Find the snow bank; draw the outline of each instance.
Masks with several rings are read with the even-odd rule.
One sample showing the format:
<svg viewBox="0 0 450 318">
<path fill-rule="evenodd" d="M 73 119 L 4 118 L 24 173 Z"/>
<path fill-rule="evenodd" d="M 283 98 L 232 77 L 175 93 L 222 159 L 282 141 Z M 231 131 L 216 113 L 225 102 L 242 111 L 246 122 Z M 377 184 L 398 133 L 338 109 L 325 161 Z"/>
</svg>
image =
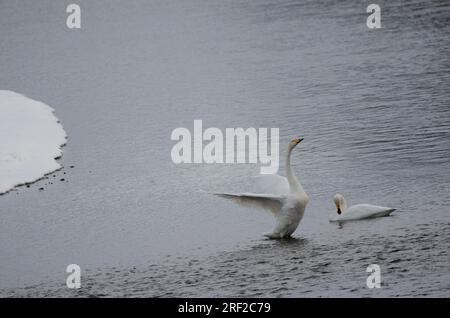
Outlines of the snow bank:
<svg viewBox="0 0 450 318">
<path fill-rule="evenodd" d="M 54 115 L 51 107 L 41 102 L 36 101 L 11 91 L 0 90 L 0 195 L 21 184 L 33 182 L 54 171 L 61 167 L 55 159 L 62 155 L 61 147 L 66 143 L 67 136 L 62 126 Z"/>
</svg>

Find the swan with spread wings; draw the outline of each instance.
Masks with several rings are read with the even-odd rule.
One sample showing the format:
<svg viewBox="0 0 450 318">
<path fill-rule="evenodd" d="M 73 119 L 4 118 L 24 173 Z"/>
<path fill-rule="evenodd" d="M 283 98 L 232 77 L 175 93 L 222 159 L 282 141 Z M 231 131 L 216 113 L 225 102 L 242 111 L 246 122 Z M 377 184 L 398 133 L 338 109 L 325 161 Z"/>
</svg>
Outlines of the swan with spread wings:
<svg viewBox="0 0 450 318">
<path fill-rule="evenodd" d="M 286 157 L 286 177 L 275 175 L 262 175 L 258 177 L 258 182 L 264 189 L 262 193 L 214 193 L 215 195 L 232 200 L 240 205 L 256 207 L 270 211 L 274 216 L 276 220 L 276 224 L 273 230 L 263 235 L 272 239 L 289 238 L 297 228 L 304 215 L 305 209 L 309 201 L 308 196 L 300 183 L 296 177 L 291 166 L 291 155 L 294 148 L 303 141 L 303 137 L 291 141 L 288 145 Z"/>
</svg>

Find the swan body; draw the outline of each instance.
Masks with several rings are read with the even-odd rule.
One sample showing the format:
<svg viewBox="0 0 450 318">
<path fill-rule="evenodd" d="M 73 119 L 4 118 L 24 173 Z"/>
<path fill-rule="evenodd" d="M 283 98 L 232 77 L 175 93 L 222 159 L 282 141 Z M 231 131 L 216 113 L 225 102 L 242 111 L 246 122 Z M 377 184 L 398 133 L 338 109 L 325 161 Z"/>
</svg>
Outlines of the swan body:
<svg viewBox="0 0 450 318">
<path fill-rule="evenodd" d="M 275 175 L 261 175 L 257 177 L 260 188 L 262 188 L 262 193 L 214 193 L 215 195 L 232 200 L 241 205 L 261 208 L 270 211 L 274 216 L 276 220 L 276 224 L 273 230 L 263 235 L 271 239 L 277 239 L 290 237 L 297 228 L 304 215 L 305 209 L 309 201 L 308 197 L 300 183 L 295 176 L 292 169 L 290 159 L 292 151 L 304 138 L 293 139 L 289 144 L 286 157 L 286 177 Z"/>
<path fill-rule="evenodd" d="M 388 216 L 397 209 L 387 207 L 379 206 L 368 204 L 358 204 L 351 206 L 348 208 L 344 197 L 340 194 L 336 194 L 334 197 L 334 202 L 336 206 L 337 210 L 337 214 L 330 216 L 330 221 L 335 222 L 357 220 L 372 218 Z"/>
</svg>

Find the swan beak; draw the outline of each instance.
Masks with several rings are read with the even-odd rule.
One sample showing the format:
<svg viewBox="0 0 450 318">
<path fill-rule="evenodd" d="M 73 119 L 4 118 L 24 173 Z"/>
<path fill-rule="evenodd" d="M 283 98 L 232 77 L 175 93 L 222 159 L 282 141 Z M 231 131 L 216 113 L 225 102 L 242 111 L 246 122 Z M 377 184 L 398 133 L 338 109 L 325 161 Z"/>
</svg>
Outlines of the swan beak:
<svg viewBox="0 0 450 318">
<path fill-rule="evenodd" d="M 336 206 L 338 215 L 340 215 L 342 212 L 340 208 L 340 206 L 339 202 L 336 202 L 335 204 Z"/>
<path fill-rule="evenodd" d="M 304 140 L 304 138 L 297 138 L 299 139 L 295 139 L 292 141 L 296 143 L 294 144 L 298 144 Z"/>
</svg>

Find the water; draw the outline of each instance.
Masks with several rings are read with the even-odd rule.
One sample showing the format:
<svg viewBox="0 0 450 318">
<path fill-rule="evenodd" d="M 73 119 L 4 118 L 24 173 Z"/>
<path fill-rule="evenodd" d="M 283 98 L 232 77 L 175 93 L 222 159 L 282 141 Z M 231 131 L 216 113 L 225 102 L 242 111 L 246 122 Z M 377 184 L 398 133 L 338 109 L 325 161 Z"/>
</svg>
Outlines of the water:
<svg viewBox="0 0 450 318">
<path fill-rule="evenodd" d="M 1 2 L 0 86 L 52 105 L 70 137 L 60 163 L 66 168 L 31 186 L 0 197 L 0 295 L 37 296 L 328 296 L 450 296 L 449 244 L 450 136 L 449 78 L 450 70 L 450 7 L 446 1 L 378 1 L 382 11 L 382 30 L 367 29 L 365 5 L 357 1 L 266 1 L 251 2 L 231 1 L 127 1 L 77 1 L 82 9 L 82 29 L 77 31 L 65 29 L 65 6 L 51 1 L 29 2 L 25 1 Z M 251 176 L 259 173 L 259 165 L 174 165 L 170 158 L 172 130 L 178 127 L 193 129 L 193 119 L 202 119 L 205 127 L 280 127 L 281 145 L 300 134 L 306 140 L 293 152 L 293 166 L 311 200 L 294 239 L 281 242 L 264 240 L 260 234 L 272 228 L 272 217 L 205 194 L 199 190 L 248 190 Z M 350 204 L 366 202 L 398 208 L 392 217 L 345 224 L 340 227 L 327 221 L 333 209 L 332 196 L 338 191 L 345 194 Z M 82 290 L 75 291 L 65 288 L 66 265 L 77 262 L 82 268 Z M 375 262 L 382 269 L 382 289 L 366 288 L 366 267 Z"/>
</svg>

